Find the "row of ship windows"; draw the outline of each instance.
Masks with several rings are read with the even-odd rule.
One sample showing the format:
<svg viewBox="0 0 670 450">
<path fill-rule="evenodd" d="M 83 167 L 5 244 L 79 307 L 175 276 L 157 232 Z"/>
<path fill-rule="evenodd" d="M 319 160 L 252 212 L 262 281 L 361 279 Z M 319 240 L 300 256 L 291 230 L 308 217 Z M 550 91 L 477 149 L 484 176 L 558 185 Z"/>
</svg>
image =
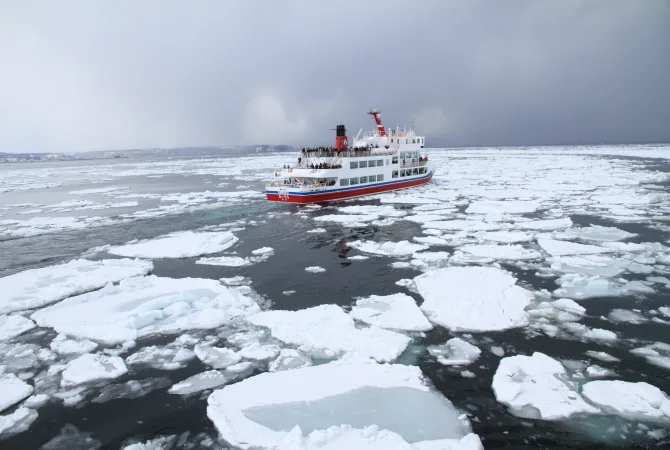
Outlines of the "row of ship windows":
<svg viewBox="0 0 670 450">
<path fill-rule="evenodd" d="M 378 160 L 372 160 L 356 161 L 350 162 L 350 169 L 364 168 L 371 167 L 380 167 L 384 165 L 384 161 L 382 158 Z M 386 160 L 386 165 L 389 165 L 389 159 Z M 396 162 L 398 161 L 394 161 L 394 163 Z"/>
<path fill-rule="evenodd" d="M 384 175 L 380 174 L 378 175 L 374 175 L 357 177 L 353 178 L 344 179 L 340 179 L 340 186 L 348 186 L 376 182 L 384 181 Z M 418 168 L 408 169 L 399 170 L 401 171 L 396 170 L 392 172 L 392 178 L 404 177 L 408 176 L 424 174 L 426 173 L 426 167 L 422 167 Z"/>
<path fill-rule="evenodd" d="M 416 175 L 425 174 L 427 169 L 425 168 L 427 167 L 418 167 L 420 168 L 407 169 L 403 169 L 399 171 L 396 170 L 392 172 L 392 178 L 398 178 L 398 176 L 402 177 Z"/>
<path fill-rule="evenodd" d="M 381 175 L 374 175 L 358 177 L 347 179 L 340 179 L 340 186 L 345 186 L 361 184 L 373 182 L 378 182 L 384 180 L 384 175 L 380 174 Z"/>
</svg>

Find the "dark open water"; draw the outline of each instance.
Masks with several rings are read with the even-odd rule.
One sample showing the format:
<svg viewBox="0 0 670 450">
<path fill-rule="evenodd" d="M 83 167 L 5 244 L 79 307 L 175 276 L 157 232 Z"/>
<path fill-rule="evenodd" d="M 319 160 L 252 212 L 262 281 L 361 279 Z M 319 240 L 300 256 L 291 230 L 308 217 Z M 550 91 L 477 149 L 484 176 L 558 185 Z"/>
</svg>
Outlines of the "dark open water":
<svg viewBox="0 0 670 450">
<path fill-rule="evenodd" d="M 178 278 L 186 277 L 219 278 L 241 275 L 251 279 L 253 289 L 271 302 L 274 309 L 295 310 L 327 303 L 350 306 L 354 297 L 407 292 L 395 284 L 396 280 L 418 276 L 420 271 L 390 268 L 393 258 L 375 257 L 360 261 L 348 261 L 346 242 L 362 239 L 398 241 L 422 234 L 420 225 L 401 221 L 389 227 L 370 226 L 355 228 L 318 224 L 294 214 L 280 215 L 273 219 L 266 218 L 269 212 L 298 212 L 297 206 L 269 204 L 261 201 L 127 223 L 0 242 L 0 275 L 4 276 L 28 268 L 44 266 L 79 257 L 86 249 L 105 244 L 119 244 L 132 239 L 148 238 L 174 231 L 191 229 L 243 219 L 260 220 L 258 224 L 234 233 L 241 239 L 234 249 L 242 255 L 263 246 L 273 247 L 276 253 L 266 261 L 242 268 L 195 265 L 196 258 L 154 261 L 156 275 Z M 78 445 L 53 442 L 49 448 L 77 449 L 82 448 L 117 449 L 131 441 L 143 441 L 156 436 L 189 433 L 184 448 L 207 448 L 217 434 L 206 414 L 206 395 L 182 396 L 167 394 L 168 385 L 139 398 L 113 400 L 103 403 L 81 402 L 83 406 L 67 407 L 53 401 L 38 409 L 39 417 L 27 431 L 0 441 L 1 450 L 37 449 L 59 434 L 64 426 L 71 424 L 94 440 Z M 481 438 L 486 449 L 544 448 L 549 449 L 670 448 L 669 442 L 605 441 L 593 438 L 604 435 L 602 419 L 594 419 L 574 425 L 520 419 L 508 413 L 504 405 L 497 403 L 491 389 L 491 380 L 500 359 L 482 347 L 482 356 L 467 369 L 477 374 L 475 378 L 463 378 L 458 370 L 441 365 L 424 353 L 404 355 L 406 361 L 413 359 L 435 386 L 460 409 L 469 412 L 474 430 Z M 626 381 L 646 381 L 670 394 L 668 371 L 648 364 L 641 358 L 631 355 L 626 348 L 550 338 L 543 335 L 531 338 L 521 328 L 507 331 L 477 334 L 478 340 L 487 335 L 491 345 L 503 346 L 507 355 L 545 352 L 555 358 L 582 360 L 586 350 L 601 350 L 621 359 L 620 363 L 596 362 L 601 366 L 613 368 Z M 666 292 L 641 298 L 621 297 L 588 300 L 588 315 L 579 322 L 591 327 L 603 327 L 603 322 L 597 318 L 615 308 L 632 309 L 643 306 L 647 310 L 670 303 Z M 669 342 L 670 326 L 650 322 L 640 325 L 608 324 L 607 328 L 626 338 Z M 613 226 L 639 234 L 632 242 L 668 241 L 670 234 L 639 224 L 613 223 L 595 216 L 572 216 L 574 223 Z M 172 384 L 209 368 L 195 358 L 185 369 L 171 371 L 133 370 L 114 383 L 166 376 Z M 518 277 L 520 282 L 538 289 L 554 287 L 553 279 L 534 277 L 534 271 L 523 271 L 514 266 L 503 266 Z M 416 344 L 423 345 L 442 343 L 453 335 L 437 326 Z M 137 347 L 172 341 L 174 336 L 139 340 Z M 48 343 L 54 333 L 39 337 L 27 336 L 17 341 Z M 670 171 L 670 165 L 657 160 L 648 162 L 655 170 Z M 313 265 L 324 267 L 326 272 L 319 274 L 307 273 L 303 268 Z M 188 187 L 172 186 L 176 192 L 198 190 L 191 178 Z M 328 233 L 310 234 L 305 232 L 316 227 L 326 228 Z M 360 200 L 346 205 L 379 203 L 375 200 Z M 325 209 L 310 215 L 335 213 Z M 285 296 L 282 291 L 295 290 L 296 294 Z M 431 250 L 452 250 L 447 247 L 431 247 Z M 259 182 L 243 182 L 252 185 L 258 189 Z M 421 297 L 409 292 L 421 304 Z M 610 418 L 606 426 L 618 421 Z"/>
</svg>

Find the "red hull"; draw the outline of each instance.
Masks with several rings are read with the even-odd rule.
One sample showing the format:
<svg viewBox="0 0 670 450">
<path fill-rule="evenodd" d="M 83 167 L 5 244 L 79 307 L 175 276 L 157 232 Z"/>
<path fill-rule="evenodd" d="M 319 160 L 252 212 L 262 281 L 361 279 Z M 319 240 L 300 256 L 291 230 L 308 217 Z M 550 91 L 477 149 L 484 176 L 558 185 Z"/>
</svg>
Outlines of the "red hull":
<svg viewBox="0 0 670 450">
<path fill-rule="evenodd" d="M 306 195 L 286 194 L 281 196 L 277 193 L 270 193 L 266 192 L 266 196 L 269 201 L 291 203 L 307 203 L 324 202 L 338 200 L 367 195 L 388 191 L 403 189 L 423 184 L 428 182 L 432 179 L 432 175 L 423 178 L 397 182 L 383 185 L 379 185 L 341 191 L 318 193 Z"/>
</svg>

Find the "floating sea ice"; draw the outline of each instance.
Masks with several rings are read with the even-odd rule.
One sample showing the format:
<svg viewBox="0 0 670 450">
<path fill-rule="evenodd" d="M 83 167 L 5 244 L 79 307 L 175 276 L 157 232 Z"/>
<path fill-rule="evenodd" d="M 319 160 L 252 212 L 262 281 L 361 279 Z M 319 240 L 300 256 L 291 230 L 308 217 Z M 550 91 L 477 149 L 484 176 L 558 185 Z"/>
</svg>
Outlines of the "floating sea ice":
<svg viewBox="0 0 670 450">
<path fill-rule="evenodd" d="M 185 330 L 217 328 L 235 317 L 260 311 L 260 307 L 249 297 L 244 295 L 236 288 L 225 287 L 215 280 L 192 278 L 174 279 L 152 276 L 124 279 L 117 285 L 108 285 L 101 290 L 66 299 L 60 303 L 36 312 L 31 316 L 40 326 L 54 328 L 57 332 L 110 344 L 116 344 L 159 333 L 178 333 Z"/>
<path fill-rule="evenodd" d="M 205 265 L 221 266 L 234 267 L 242 267 L 247 266 L 253 264 L 253 261 L 247 258 L 236 256 L 222 256 L 218 257 L 209 257 L 201 258 L 196 261 L 196 264 Z"/>
<path fill-rule="evenodd" d="M 591 365 L 586 368 L 586 373 L 588 377 L 592 379 L 598 378 L 602 378 L 613 377 L 617 375 L 613 370 L 596 365 Z"/>
<path fill-rule="evenodd" d="M 337 305 L 322 305 L 298 311 L 283 311 L 277 310 L 261 312 L 248 318 L 252 324 L 269 328 L 273 337 L 280 340 L 289 345 L 295 345 L 300 350 L 315 358 L 331 359 L 346 354 L 353 354 L 366 358 L 372 358 L 380 362 L 387 362 L 395 360 L 405 349 L 410 341 L 409 337 L 373 326 L 362 329 L 356 328 L 354 320 Z"/>
<path fill-rule="evenodd" d="M 4 313 L 37 308 L 47 305 L 71 296 L 98 289 L 104 286 L 108 283 L 117 282 L 126 278 L 147 274 L 153 269 L 153 263 L 148 261 L 125 259 L 113 259 L 97 261 L 89 261 L 80 259 L 59 265 L 24 271 L 0 279 L 0 290 L 3 294 L 0 300 L 0 313 Z"/>
<path fill-rule="evenodd" d="M 466 213 L 473 214 L 503 213 L 516 214 L 530 213 L 535 211 L 540 207 L 540 203 L 535 201 L 501 201 L 480 200 L 471 203 L 465 211 Z"/>
<path fill-rule="evenodd" d="M 164 388 L 173 384 L 168 377 L 157 377 L 140 380 L 131 380 L 125 383 L 114 384 L 103 387 L 99 395 L 92 400 L 93 403 L 104 403 L 112 400 L 121 399 L 132 399 L 144 396 L 155 390 Z"/>
<path fill-rule="evenodd" d="M 133 366 L 135 365 L 149 367 L 160 370 L 174 370 L 182 368 L 186 366 L 188 362 L 196 357 L 193 351 L 183 348 L 160 347 L 154 346 L 145 347 L 126 358 L 126 364 Z"/>
<path fill-rule="evenodd" d="M 327 270 L 319 266 L 310 266 L 305 268 L 305 271 L 313 273 L 319 273 L 324 272 Z"/>
<path fill-rule="evenodd" d="M 269 371 L 273 372 L 285 370 L 291 370 L 312 366 L 312 360 L 306 355 L 294 349 L 282 349 L 278 357 L 269 364 Z"/>
<path fill-rule="evenodd" d="M 355 205 L 353 206 L 349 206 L 337 208 L 339 212 L 347 214 L 357 214 L 361 215 L 374 214 L 381 216 L 388 217 L 401 217 L 406 216 L 407 212 L 401 210 L 397 210 L 392 206 L 363 205 Z"/>
<path fill-rule="evenodd" d="M 121 256 L 153 258 L 185 258 L 221 252 L 233 246 L 239 239 L 232 233 L 228 231 L 218 232 L 202 232 L 187 231 L 170 234 L 154 239 L 130 243 L 123 245 L 111 247 L 107 252 Z"/>
<path fill-rule="evenodd" d="M 271 247 L 264 247 L 251 251 L 252 255 L 257 256 L 269 256 L 274 254 L 274 249 Z"/>
<path fill-rule="evenodd" d="M 456 450 L 482 449 L 481 441 L 473 434 L 466 416 L 460 414 L 446 398 L 428 388 L 419 367 L 401 365 L 355 364 L 330 363 L 322 365 L 280 372 L 264 373 L 216 391 L 209 397 L 207 412 L 223 439 L 231 445 L 242 448 L 314 449 L 323 448 L 371 448 L 388 450 L 417 448 L 448 448 Z M 401 439 L 392 439 L 378 429 L 396 433 Z M 380 438 L 365 440 L 366 436 Z"/>
<path fill-rule="evenodd" d="M 535 220 L 531 221 L 521 221 L 516 224 L 519 228 L 529 230 L 546 231 L 569 228 L 572 227 L 573 223 L 570 218 L 562 218 L 558 219 Z"/>
<path fill-rule="evenodd" d="M 539 246 L 548 253 L 553 256 L 580 255 L 591 255 L 611 252 L 612 250 L 607 248 L 593 245 L 589 245 L 557 240 L 540 238 L 538 241 Z"/>
<path fill-rule="evenodd" d="M 508 272 L 492 267 L 450 267 L 427 272 L 414 278 L 418 292 L 425 300 L 421 307 L 431 322 L 456 331 L 493 331 L 528 325 L 528 316 L 524 309 L 534 297 L 532 293 L 516 285 L 516 279 Z"/>
<path fill-rule="evenodd" d="M 479 258 L 487 258 L 495 260 L 533 260 L 542 259 L 542 255 L 538 251 L 526 249 L 520 245 L 483 245 L 470 245 L 459 247 L 459 251 L 461 251 Z"/>
<path fill-rule="evenodd" d="M 670 370 L 670 344 L 659 342 L 655 342 L 654 344 L 644 347 L 633 349 L 630 352 L 638 356 L 643 357 L 651 364 Z"/>
<path fill-rule="evenodd" d="M 60 434 L 52 439 L 41 447 L 40 450 L 80 449 L 97 449 L 102 447 L 102 443 L 98 440 L 92 437 L 94 433 L 86 432 L 80 432 L 75 426 L 68 424 L 61 428 Z"/>
<path fill-rule="evenodd" d="M 356 240 L 358 241 L 348 242 L 345 244 L 362 252 L 376 255 L 391 256 L 407 256 L 419 251 L 428 249 L 428 245 L 414 244 L 406 240 L 395 242 L 388 241 L 384 242 L 366 241 Z"/>
<path fill-rule="evenodd" d="M 637 234 L 627 232 L 618 228 L 612 227 L 607 227 L 595 225 L 591 225 L 588 227 L 578 227 L 559 232 L 554 232 L 554 237 L 560 239 L 577 239 L 589 241 L 603 242 L 620 241 L 637 236 Z"/>
<path fill-rule="evenodd" d="M 88 353 L 94 351 L 98 346 L 98 344 L 87 339 L 79 340 L 69 339 L 65 334 L 60 334 L 55 338 L 54 338 L 50 345 L 51 350 L 62 355 L 68 355 Z"/>
<path fill-rule="evenodd" d="M 215 369 L 222 369 L 240 362 L 242 357 L 232 350 L 225 348 L 214 347 L 206 344 L 200 344 L 195 346 L 194 351 L 195 354 L 203 363 L 208 365 Z"/>
<path fill-rule="evenodd" d="M 589 350 L 585 352 L 586 355 L 591 357 L 592 358 L 598 359 L 605 362 L 620 362 L 620 359 L 613 356 L 605 352 Z"/>
<path fill-rule="evenodd" d="M 422 227 L 431 229 L 469 232 L 488 231 L 496 230 L 500 229 L 500 224 L 490 223 L 474 220 L 447 220 L 445 221 L 437 221 L 424 223 Z"/>
<path fill-rule="evenodd" d="M 470 364 L 479 358 L 481 351 L 478 347 L 471 344 L 459 338 L 453 338 L 448 340 L 445 344 L 439 345 L 428 346 L 427 349 L 430 354 L 435 357 L 440 364 L 451 366 L 465 366 Z"/>
<path fill-rule="evenodd" d="M 360 321 L 383 328 L 392 330 L 413 331 L 427 331 L 432 329 L 432 326 L 423 314 L 412 297 L 406 294 L 400 293 L 384 296 L 379 296 L 375 295 L 357 300 L 350 313 L 353 318 Z"/>
<path fill-rule="evenodd" d="M 490 232 L 481 232 L 476 235 L 479 239 L 486 241 L 490 241 L 510 244 L 514 243 L 529 242 L 533 240 L 533 236 L 524 232 L 518 231 L 492 231 Z"/>
<path fill-rule="evenodd" d="M 87 353 L 69 362 L 66 368 L 62 373 L 61 387 L 72 387 L 88 382 L 106 379 L 113 379 L 125 374 L 128 370 L 122 358 L 115 356 L 107 356 L 99 353 L 95 354 Z"/>
<path fill-rule="evenodd" d="M 31 395 L 34 389 L 32 386 L 19 379 L 16 375 L 9 373 L 11 374 L 4 374 L 0 375 L 0 412 L 1 412 Z"/>
<path fill-rule="evenodd" d="M 509 407 L 511 413 L 519 417 L 531 419 L 554 420 L 562 420 L 578 414 L 587 413 L 599 413 L 598 409 L 586 403 L 576 390 L 575 386 L 567 380 L 567 373 L 564 367 L 557 361 L 540 352 L 534 352 L 532 356 L 519 355 L 503 358 L 493 378 L 492 387 L 497 400 Z"/>
<path fill-rule="evenodd" d="M 317 222 L 324 222 L 337 223 L 343 226 L 354 227 L 366 226 L 365 223 L 380 219 L 380 214 L 332 214 L 312 218 Z"/>
<path fill-rule="evenodd" d="M 315 228 L 317 229 L 308 230 L 307 233 L 315 233 L 313 234 L 320 233 L 325 233 L 327 230 L 323 228 Z"/>
<path fill-rule="evenodd" d="M 35 328 L 35 323 L 31 320 L 19 315 L 0 315 L 0 341 L 9 340 L 30 330 Z"/>
<path fill-rule="evenodd" d="M 608 314 L 607 318 L 611 321 L 617 323 L 621 322 L 625 322 L 633 324 L 639 324 L 644 323 L 648 321 L 643 315 L 637 312 L 629 310 L 623 309 L 614 309 Z"/>
<path fill-rule="evenodd" d="M 420 197 L 416 195 L 409 196 L 407 195 L 401 195 L 383 194 L 380 198 L 380 202 L 383 204 L 415 204 L 419 205 L 426 204 L 440 204 L 441 202 L 439 199 Z"/>
<path fill-rule="evenodd" d="M 254 342 L 242 348 L 238 353 L 243 358 L 255 361 L 268 361 L 276 358 L 280 352 L 279 346 L 272 344 L 261 344 L 257 342 Z"/>
<path fill-rule="evenodd" d="M 629 382 L 618 380 L 600 380 L 589 382 L 582 386 L 582 393 L 585 398 L 602 408 L 604 412 L 621 416 L 627 419 L 645 421 L 659 421 L 670 424 L 670 400 L 666 394 L 656 387 L 644 382 Z"/>
<path fill-rule="evenodd" d="M 171 394 L 187 395 L 204 390 L 218 387 L 233 381 L 236 377 L 236 375 L 227 374 L 227 373 L 215 370 L 210 370 L 195 375 L 173 385 L 167 392 Z"/>
<path fill-rule="evenodd" d="M 38 417 L 38 413 L 32 409 L 24 407 L 18 407 L 13 413 L 5 415 L 0 415 L 0 436 L 6 436 L 23 432 L 27 430 L 30 426 Z"/>
</svg>

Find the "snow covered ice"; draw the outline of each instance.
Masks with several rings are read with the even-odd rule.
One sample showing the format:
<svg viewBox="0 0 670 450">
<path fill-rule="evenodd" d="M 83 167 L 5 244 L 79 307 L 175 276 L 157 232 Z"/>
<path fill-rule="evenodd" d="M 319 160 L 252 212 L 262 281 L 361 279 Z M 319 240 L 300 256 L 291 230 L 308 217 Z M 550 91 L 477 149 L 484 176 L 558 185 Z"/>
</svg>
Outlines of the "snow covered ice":
<svg viewBox="0 0 670 450">
<path fill-rule="evenodd" d="M 229 231 L 221 232 L 201 232 L 185 231 L 150 240 L 111 247 L 109 253 L 121 256 L 149 258 L 185 258 L 221 252 L 233 246 L 239 239 Z"/>
<path fill-rule="evenodd" d="M 493 379 L 492 388 L 498 401 L 507 405 L 512 413 L 524 418 L 551 420 L 562 420 L 578 414 L 593 413 L 599 413 L 598 409 L 590 405 L 578 394 L 576 388 L 567 378 L 567 373 L 564 367 L 557 361 L 540 352 L 536 352 L 531 356 L 516 355 L 502 359 Z"/>
<path fill-rule="evenodd" d="M 260 311 L 255 301 L 234 288 L 224 286 L 216 280 L 192 278 L 175 279 L 152 276 L 125 279 L 117 285 L 108 285 L 100 290 L 69 298 L 57 304 L 35 312 L 31 317 L 39 326 L 53 328 L 58 332 L 71 336 L 111 344 L 121 343 L 157 333 L 178 333 L 185 330 L 217 328 L 235 317 Z"/>
<path fill-rule="evenodd" d="M 408 295 L 400 293 L 386 296 L 379 296 L 375 295 L 357 300 L 350 313 L 353 318 L 360 321 L 383 328 L 393 330 L 416 331 L 428 331 L 433 327 L 423 314 L 417 305 L 414 299 Z"/>
<path fill-rule="evenodd" d="M 75 260 L 59 265 L 24 271 L 0 279 L 0 291 L 3 295 L 0 299 L 0 313 L 5 313 L 38 308 L 58 301 L 64 298 L 101 288 L 108 283 L 115 282 L 131 277 L 148 273 L 153 269 L 153 264 L 149 261 L 125 259 L 110 259 L 98 261 Z"/>
<path fill-rule="evenodd" d="M 391 448 L 410 448 L 406 443 L 442 446 L 455 449 L 481 449 L 481 442 L 472 432 L 468 420 L 462 417 L 448 400 L 428 387 L 421 372 L 417 367 L 368 363 L 329 364 L 259 375 L 216 391 L 209 397 L 207 413 L 224 440 L 241 448 L 274 448 L 283 442 L 304 442 L 302 438 L 317 431 L 324 432 L 334 426 L 346 425 L 359 430 L 375 425 L 381 430 L 387 430 L 397 434 L 402 440 L 395 439 Z M 327 441 L 339 437 L 339 433 L 327 433 L 321 438 Z"/>
<path fill-rule="evenodd" d="M 365 358 L 372 358 L 380 362 L 391 362 L 398 358 L 410 342 L 410 337 L 374 326 L 367 328 L 360 329 L 356 327 L 353 318 L 336 305 L 321 305 L 316 307 L 295 311 L 280 311 L 276 310 L 261 312 L 248 318 L 252 324 L 269 328 L 272 336 L 288 345 L 294 345 L 300 350 L 315 358 L 331 359 L 347 354 L 352 354 Z"/>
<path fill-rule="evenodd" d="M 533 298 L 532 293 L 516 285 L 516 279 L 508 272 L 492 267 L 450 267 L 427 272 L 418 276 L 414 280 L 418 292 L 424 299 L 421 309 L 433 323 L 455 331 L 494 331 L 528 325 L 528 315 L 525 310 Z"/>
</svg>

